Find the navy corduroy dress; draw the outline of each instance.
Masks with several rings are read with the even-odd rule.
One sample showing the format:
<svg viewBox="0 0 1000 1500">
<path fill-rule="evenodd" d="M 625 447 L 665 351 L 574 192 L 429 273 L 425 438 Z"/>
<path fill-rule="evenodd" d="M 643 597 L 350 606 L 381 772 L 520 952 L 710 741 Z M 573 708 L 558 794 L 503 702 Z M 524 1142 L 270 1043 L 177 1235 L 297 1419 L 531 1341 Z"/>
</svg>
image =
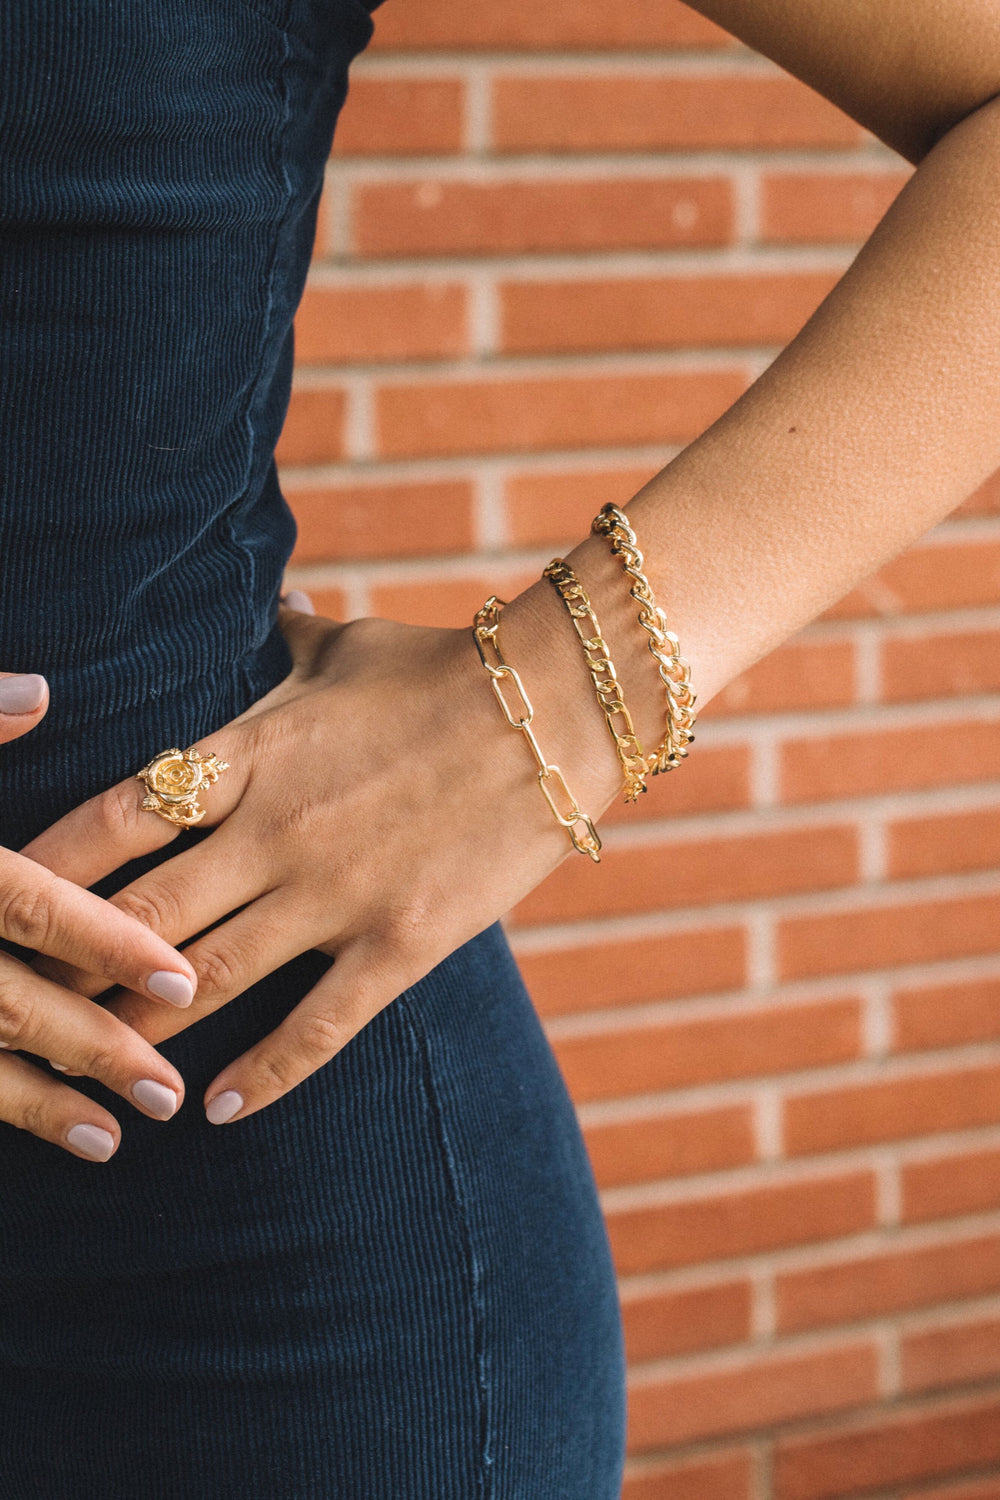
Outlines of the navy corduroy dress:
<svg viewBox="0 0 1000 1500">
<path fill-rule="evenodd" d="M 206 1124 L 200 1094 L 216 1072 L 291 1009 L 331 962 L 312 950 L 163 1047 L 187 1080 L 188 1103 L 170 1123 L 151 1122 L 88 1080 L 74 1081 L 122 1119 L 123 1145 L 107 1165 L 87 1164 L 28 1134 L 0 1124 L 0 1500 L 216 1500 L 617 1500 L 622 1459 L 623 1381 L 619 1315 L 606 1237 L 574 1113 L 498 925 L 459 950 L 379 1016 L 332 1063 L 274 1106 L 228 1128 Z M 44 673 L 51 685 L 51 711 L 32 733 L 0 749 L 0 843 L 15 850 L 77 803 L 136 770 L 161 748 L 204 740 L 275 685 L 291 665 L 275 612 L 295 526 L 278 487 L 272 453 L 286 411 L 292 362 L 292 321 L 309 262 L 322 174 L 351 63 L 373 29 L 362 0 L 7 0 L 0 16 L 0 669 Z M 95 889 L 106 896 L 174 852 L 172 848 L 121 869 Z"/>
</svg>

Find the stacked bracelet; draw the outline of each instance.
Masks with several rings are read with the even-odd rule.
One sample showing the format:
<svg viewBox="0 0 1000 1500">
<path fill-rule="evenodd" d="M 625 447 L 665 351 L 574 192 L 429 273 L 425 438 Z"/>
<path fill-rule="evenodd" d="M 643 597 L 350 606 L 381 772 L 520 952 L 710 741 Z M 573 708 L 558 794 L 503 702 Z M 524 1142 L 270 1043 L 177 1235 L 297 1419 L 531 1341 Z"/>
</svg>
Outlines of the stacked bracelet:
<svg viewBox="0 0 1000 1500">
<path fill-rule="evenodd" d="M 660 677 L 667 690 L 666 734 L 660 746 L 647 762 L 648 770 L 654 774 L 672 769 L 688 754 L 687 746 L 693 742 L 694 706 L 696 699 L 690 685 L 690 666 L 680 655 L 678 637 L 667 629 L 663 611 L 656 605 L 648 580 L 643 572 L 643 557 L 638 548 L 635 534 L 623 511 L 613 503 L 605 504 L 592 523 L 592 531 L 608 538 L 613 553 L 622 559 L 625 572 L 634 580 L 629 593 L 640 604 L 638 620 L 649 636 L 648 649 L 656 660 Z"/>
<path fill-rule="evenodd" d="M 590 857 L 595 863 L 600 861 L 601 841 L 591 819 L 583 812 L 570 792 L 559 767 L 546 761 L 531 727 L 534 711 L 518 672 L 503 659 L 498 640 L 499 618 L 505 602 L 492 595 L 475 615 L 474 637 L 480 658 L 489 676 L 494 693 L 508 723 L 525 735 L 538 767 L 537 777 L 542 791 L 557 822 L 565 829 L 574 848 Z M 521 703 L 521 711 L 513 714 L 504 697 L 500 682 L 505 678 L 510 679 Z M 549 786 L 550 781 L 560 789 L 568 806 L 566 811 L 560 812 Z M 577 832 L 582 823 L 585 832 Z"/>
<path fill-rule="evenodd" d="M 543 575 L 552 582 L 566 606 L 583 647 L 588 668 L 624 773 L 626 802 L 633 802 L 646 790 L 647 760 L 636 737 L 632 718 L 623 700 L 615 669 L 591 603 L 577 576 L 564 560 L 556 558 L 545 567 Z"/>
</svg>

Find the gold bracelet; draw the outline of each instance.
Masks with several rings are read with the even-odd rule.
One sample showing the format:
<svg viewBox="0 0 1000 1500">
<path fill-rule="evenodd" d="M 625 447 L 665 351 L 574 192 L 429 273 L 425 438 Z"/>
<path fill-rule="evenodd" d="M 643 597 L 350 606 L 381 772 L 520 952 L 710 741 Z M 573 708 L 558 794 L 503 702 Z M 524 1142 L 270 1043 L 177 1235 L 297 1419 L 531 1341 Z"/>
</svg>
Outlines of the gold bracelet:
<svg viewBox="0 0 1000 1500">
<path fill-rule="evenodd" d="M 623 511 L 610 502 L 603 506 L 592 524 L 592 531 L 608 538 L 613 554 L 621 557 L 625 572 L 634 580 L 630 590 L 631 595 L 640 605 L 638 620 L 649 635 L 648 648 L 657 662 L 659 674 L 667 690 L 666 734 L 661 745 L 648 760 L 648 768 L 653 774 L 674 769 L 688 753 L 687 746 L 695 740 L 692 728 L 695 721 L 694 706 L 697 699 L 690 686 L 690 665 L 681 655 L 677 636 L 667 629 L 664 613 L 656 604 L 648 580 L 643 572 L 643 556 L 638 547 L 635 533 Z"/>
<path fill-rule="evenodd" d="M 588 668 L 625 776 L 624 798 L 627 803 L 636 801 L 640 793 L 646 791 L 647 760 L 637 739 L 632 718 L 622 698 L 622 690 L 617 680 L 616 672 L 590 600 L 578 578 L 563 558 L 556 558 L 546 566 L 543 573 L 553 584 L 566 606 L 583 647 Z"/>
<path fill-rule="evenodd" d="M 518 672 L 503 659 L 498 640 L 499 616 L 506 603 L 495 596 L 490 597 L 476 614 L 473 631 L 480 658 L 490 677 L 492 688 L 508 723 L 523 733 L 528 742 L 538 767 L 537 778 L 542 791 L 555 818 L 566 830 L 574 849 L 587 855 L 596 863 L 600 862 L 601 841 L 591 819 L 581 809 L 569 790 L 559 767 L 546 761 L 531 727 L 534 711 Z M 503 678 L 510 679 L 521 703 L 521 712 L 513 714 L 505 699 L 500 683 Z M 565 813 L 560 811 L 548 786 L 551 780 L 561 789 L 569 806 Z M 583 834 L 577 833 L 577 825 L 582 823 L 586 830 Z M 487 658 L 487 651 L 494 657 L 493 664 Z"/>
</svg>

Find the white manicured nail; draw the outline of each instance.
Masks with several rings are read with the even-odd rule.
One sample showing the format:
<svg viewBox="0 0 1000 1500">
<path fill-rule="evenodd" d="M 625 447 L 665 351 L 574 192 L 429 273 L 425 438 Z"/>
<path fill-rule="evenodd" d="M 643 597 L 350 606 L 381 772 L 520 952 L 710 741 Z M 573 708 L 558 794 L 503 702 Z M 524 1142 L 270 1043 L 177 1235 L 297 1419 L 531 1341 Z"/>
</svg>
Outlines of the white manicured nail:
<svg viewBox="0 0 1000 1500">
<path fill-rule="evenodd" d="M 0 713 L 17 714 L 31 712 L 38 708 L 44 698 L 46 687 L 46 679 L 38 674 L 20 674 L 0 680 Z"/>
<path fill-rule="evenodd" d="M 66 1140 L 89 1159 L 103 1162 L 108 1160 L 114 1152 L 115 1144 L 113 1136 L 107 1131 L 90 1124 L 79 1124 L 68 1130 Z"/>
<path fill-rule="evenodd" d="M 284 604 L 293 610 L 310 614 L 315 614 L 315 608 L 309 596 L 301 590 L 290 589 L 284 597 Z"/>
<path fill-rule="evenodd" d="M 158 1119 L 167 1120 L 171 1118 L 179 1106 L 176 1091 L 153 1080 L 141 1079 L 134 1084 L 131 1091 L 135 1100 Z"/>
<path fill-rule="evenodd" d="M 147 989 L 154 995 L 179 1008 L 186 1008 L 192 1004 L 194 996 L 194 988 L 187 976 L 171 971 L 154 971 L 147 979 Z"/>
<path fill-rule="evenodd" d="M 209 1122 L 218 1125 L 228 1122 L 243 1106 L 244 1102 L 243 1098 L 236 1090 L 226 1090 L 214 1097 L 206 1106 L 206 1114 Z"/>
</svg>

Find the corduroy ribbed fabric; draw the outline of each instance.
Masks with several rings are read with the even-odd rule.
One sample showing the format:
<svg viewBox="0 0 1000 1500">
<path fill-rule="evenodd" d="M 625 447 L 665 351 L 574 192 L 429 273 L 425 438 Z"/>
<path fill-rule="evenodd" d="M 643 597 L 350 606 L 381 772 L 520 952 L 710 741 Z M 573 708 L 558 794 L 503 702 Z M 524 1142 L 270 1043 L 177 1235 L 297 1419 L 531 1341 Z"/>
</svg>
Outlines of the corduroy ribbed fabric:
<svg viewBox="0 0 1000 1500">
<path fill-rule="evenodd" d="M 308 952 L 163 1048 L 185 1076 L 189 1103 L 167 1124 L 150 1121 L 85 1079 L 73 1083 L 109 1105 L 123 1122 L 123 1145 L 109 1164 L 88 1164 L 9 1126 L 0 1126 L 0 1500 L 135 1500 L 234 1496 L 278 1500 L 617 1500 L 624 1424 L 621 1330 L 608 1244 L 575 1115 L 499 925 L 460 949 L 374 1020 L 337 1059 L 276 1105 L 231 1127 L 208 1126 L 199 1099 L 215 1072 L 285 1016 L 331 962 Z M 291 664 L 275 622 L 278 591 L 295 532 L 272 461 L 291 385 L 292 320 L 308 267 L 322 176 L 351 61 L 372 34 L 368 8 L 353 0 L 4 0 L 0 31 L 0 669 L 45 673 L 52 707 L 34 732 L 0 750 L 0 843 L 16 849 L 78 802 L 134 771 L 161 747 L 203 740 L 275 685 Z M 175 852 L 170 848 L 119 870 L 95 889 L 106 896 Z"/>
</svg>

